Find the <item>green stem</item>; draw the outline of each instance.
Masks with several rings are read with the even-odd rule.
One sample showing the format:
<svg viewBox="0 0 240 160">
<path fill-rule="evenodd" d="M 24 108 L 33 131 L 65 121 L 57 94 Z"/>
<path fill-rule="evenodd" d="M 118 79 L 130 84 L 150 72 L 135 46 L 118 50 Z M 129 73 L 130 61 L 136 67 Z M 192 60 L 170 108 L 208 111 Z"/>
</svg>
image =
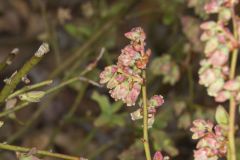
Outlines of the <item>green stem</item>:
<svg viewBox="0 0 240 160">
<path fill-rule="evenodd" d="M 236 102 L 234 96 L 231 96 L 229 106 L 229 127 L 228 138 L 229 142 L 228 155 L 228 159 L 231 160 L 236 160 L 236 156 L 235 139 L 235 120 Z M 232 54 L 231 63 L 229 79 L 234 79 L 235 77 L 236 68 L 237 62 L 238 53 L 238 49 L 236 47 L 233 52 Z M 237 41 L 238 39 L 237 26 L 236 21 L 236 17 L 235 13 L 234 8 L 231 9 L 233 24 L 234 36 Z"/>
<path fill-rule="evenodd" d="M 33 115 L 29 121 L 24 125 L 24 128 L 23 128 L 17 132 L 7 139 L 7 142 L 10 143 L 11 143 L 17 139 L 29 129 L 34 122 L 40 115 L 42 112 L 47 106 L 46 104 L 43 104 L 44 107 L 42 107 L 38 108 L 38 109 Z M 49 94 L 50 94 L 70 84 L 78 81 L 82 81 L 81 78 L 81 76 L 77 76 L 65 81 L 54 87 L 49 89 L 44 93 Z M 21 109 L 25 107 L 29 104 L 30 104 L 30 102 L 26 102 L 26 104 L 23 104 L 25 105 L 21 107 L 19 105 L 18 109 L 18 111 L 20 107 L 21 108 Z M 5 115 L 8 113 L 1 113 Z M 12 110 L 7 114 L 11 113 Z"/>
<path fill-rule="evenodd" d="M 46 156 L 51 157 L 53 157 L 66 160 L 80 160 L 81 158 L 79 157 L 71 156 L 63 154 L 55 153 L 50 152 L 42 150 L 37 150 L 36 153 L 38 155 Z M 31 148 L 22 147 L 18 146 L 10 145 L 2 143 L 0 143 L 0 149 L 12 151 L 17 152 L 21 152 L 26 153 L 32 150 L 31 149 Z"/>
<path fill-rule="evenodd" d="M 9 53 L 5 59 L 0 63 L 0 72 L 4 70 L 7 66 L 12 64 L 13 59 L 15 58 L 18 53 L 18 49 L 17 48 L 15 49 L 10 53 Z"/>
<path fill-rule="evenodd" d="M 146 73 L 144 70 L 142 76 L 144 80 L 144 83 L 142 87 L 142 91 L 143 107 L 143 139 L 145 154 L 147 160 L 151 160 L 151 156 L 149 144 L 148 131 L 148 111 L 147 100 L 146 83 Z"/>
<path fill-rule="evenodd" d="M 0 117 L 3 117 L 8 115 L 19 110 L 24 108 L 28 106 L 29 104 L 29 102 L 23 102 L 25 103 L 21 103 L 21 104 L 14 107 L 6 110 L 0 113 Z"/>
<path fill-rule="evenodd" d="M 7 97 L 7 99 L 10 99 L 15 97 L 21 94 L 34 89 L 39 88 L 44 86 L 49 85 L 54 81 L 51 80 L 45 80 L 47 81 L 43 81 L 39 83 L 27 86 L 24 87 L 16 91 L 12 94 Z"/>
<path fill-rule="evenodd" d="M 21 81 L 22 77 L 24 77 L 38 62 L 42 59 L 44 54 L 48 52 L 49 48 L 48 49 L 48 44 L 44 43 L 45 44 L 42 44 L 37 52 L 32 56 L 30 60 L 26 62 L 20 70 L 12 77 L 11 76 L 10 82 L 6 83 L 6 84 L 2 90 L 1 89 L 0 96 L 0 103 L 3 103 L 7 97 L 11 94 L 16 87 L 19 82 Z"/>
</svg>

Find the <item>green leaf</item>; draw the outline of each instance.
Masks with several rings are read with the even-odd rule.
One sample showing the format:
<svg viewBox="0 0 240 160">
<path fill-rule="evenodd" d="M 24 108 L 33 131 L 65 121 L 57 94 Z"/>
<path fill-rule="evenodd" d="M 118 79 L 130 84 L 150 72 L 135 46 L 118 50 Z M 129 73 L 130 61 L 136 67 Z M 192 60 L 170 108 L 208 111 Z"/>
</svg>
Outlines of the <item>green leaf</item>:
<svg viewBox="0 0 240 160">
<path fill-rule="evenodd" d="M 115 113 L 120 110 L 123 105 L 124 104 L 120 101 L 118 101 L 114 103 L 111 108 L 112 108 L 112 113 Z"/>
<path fill-rule="evenodd" d="M 68 33 L 74 36 L 74 35 L 78 34 L 78 29 L 75 25 L 71 24 L 68 24 L 64 25 L 64 27 Z"/>
<path fill-rule="evenodd" d="M 45 95 L 45 92 L 43 91 L 29 91 L 31 92 L 24 93 L 20 95 L 19 94 L 19 99 L 23 101 L 34 102 L 39 102 L 41 98 Z"/>
<path fill-rule="evenodd" d="M 105 115 L 101 115 L 94 121 L 94 125 L 97 127 L 101 127 L 107 125 L 111 120 L 109 116 Z"/>
<path fill-rule="evenodd" d="M 104 114 L 108 114 L 108 115 L 112 113 L 111 109 L 111 105 L 108 98 L 106 96 L 102 95 L 101 96 L 98 92 L 94 91 L 91 97 L 92 99 L 96 101 L 99 105 L 101 109 L 101 110 Z"/>
<path fill-rule="evenodd" d="M 175 146 L 173 141 L 169 135 L 163 131 L 161 130 L 152 129 L 151 133 L 150 133 L 153 139 L 153 145 L 155 150 L 162 150 L 166 151 L 169 155 L 174 156 L 178 155 L 179 151 L 178 150 Z"/>
<path fill-rule="evenodd" d="M 218 124 L 227 125 L 229 122 L 229 116 L 227 112 L 223 106 L 219 105 L 217 108 L 215 116 L 215 118 Z"/>
</svg>

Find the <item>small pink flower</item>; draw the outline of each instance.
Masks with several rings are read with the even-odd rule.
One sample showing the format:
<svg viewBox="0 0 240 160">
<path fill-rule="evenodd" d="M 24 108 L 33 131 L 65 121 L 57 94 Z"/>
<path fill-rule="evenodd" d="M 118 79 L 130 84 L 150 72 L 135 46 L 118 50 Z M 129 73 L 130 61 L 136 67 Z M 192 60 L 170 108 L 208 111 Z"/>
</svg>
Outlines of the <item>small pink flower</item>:
<svg viewBox="0 0 240 160">
<path fill-rule="evenodd" d="M 202 29 L 205 30 L 209 30 L 217 26 L 217 23 L 213 21 L 208 21 L 203 23 L 200 25 L 201 30 Z"/>
<path fill-rule="evenodd" d="M 218 78 L 215 82 L 211 84 L 207 90 L 208 94 L 208 95 L 216 97 L 218 94 L 223 88 L 224 84 L 224 80 L 222 78 Z"/>
<path fill-rule="evenodd" d="M 215 135 L 213 133 L 209 133 L 210 134 L 206 134 L 206 136 L 202 137 L 204 138 L 201 138 L 197 144 L 196 148 L 201 148 L 208 147 L 212 149 L 217 149 L 219 146 L 218 141 L 216 139 Z"/>
<path fill-rule="evenodd" d="M 163 156 L 161 152 L 159 151 L 157 151 L 154 155 L 154 156 L 153 160 L 163 160 Z"/>
<path fill-rule="evenodd" d="M 206 87 L 210 86 L 210 84 L 214 83 L 216 81 L 217 77 L 216 72 L 212 69 L 208 68 L 210 69 L 205 70 L 204 72 L 200 74 L 199 84 L 201 84 L 205 86 Z"/>
<path fill-rule="evenodd" d="M 125 36 L 129 39 L 133 41 L 139 42 L 143 42 L 145 40 L 146 36 L 142 28 L 140 27 L 135 27 L 137 28 L 133 28 L 130 32 L 125 33 Z"/>
<path fill-rule="evenodd" d="M 103 70 L 100 74 L 100 83 L 103 84 L 108 82 L 113 76 L 117 71 L 117 66 L 116 65 L 113 65 L 105 67 L 104 72 Z"/>
<path fill-rule="evenodd" d="M 218 93 L 216 97 L 215 96 L 215 101 L 218 102 L 224 102 L 228 100 L 230 98 L 231 94 L 229 91 L 221 91 L 219 92 Z"/>
<path fill-rule="evenodd" d="M 193 122 L 193 126 L 194 127 L 190 128 L 191 133 L 192 131 L 193 133 L 192 139 L 198 139 L 206 135 L 206 131 L 212 131 L 213 127 L 213 123 L 209 121 L 207 121 L 200 119 L 196 119 L 198 120 L 194 120 Z"/>
<path fill-rule="evenodd" d="M 240 89 L 240 81 L 239 81 L 235 79 L 236 80 L 231 80 L 227 81 L 224 85 L 224 89 L 228 90 L 229 91 L 236 91 Z"/>
<path fill-rule="evenodd" d="M 122 100 L 128 105 L 126 106 L 131 106 L 135 105 L 135 103 L 140 93 L 141 89 L 141 85 L 137 84 L 139 83 L 134 83 L 132 88 L 129 92 L 125 99 Z"/>
<path fill-rule="evenodd" d="M 217 13 L 219 11 L 219 7 L 220 7 L 218 3 L 218 0 L 212 0 L 204 6 L 204 8 L 207 14 L 208 13 Z"/>
<path fill-rule="evenodd" d="M 216 50 L 211 56 L 209 59 L 209 61 L 214 67 L 218 67 L 222 66 L 227 62 L 229 57 L 227 56 L 230 54 L 219 51 L 221 50 Z"/>
<path fill-rule="evenodd" d="M 164 100 L 162 96 L 160 95 L 155 95 L 149 100 L 148 104 L 149 102 L 149 106 L 153 107 L 157 107 L 161 106 L 164 102 Z"/>
<path fill-rule="evenodd" d="M 130 85 L 126 82 L 124 82 L 114 88 L 113 90 L 110 90 L 111 97 L 115 99 L 116 100 L 118 100 L 125 99 L 129 91 L 128 85 Z"/>
<path fill-rule="evenodd" d="M 211 149 L 207 148 L 201 148 L 199 149 L 194 151 L 194 160 L 209 160 L 210 159 L 209 154 L 211 154 Z M 216 158 L 210 160 L 217 160 L 218 158 L 219 157 L 215 156 Z"/>
</svg>

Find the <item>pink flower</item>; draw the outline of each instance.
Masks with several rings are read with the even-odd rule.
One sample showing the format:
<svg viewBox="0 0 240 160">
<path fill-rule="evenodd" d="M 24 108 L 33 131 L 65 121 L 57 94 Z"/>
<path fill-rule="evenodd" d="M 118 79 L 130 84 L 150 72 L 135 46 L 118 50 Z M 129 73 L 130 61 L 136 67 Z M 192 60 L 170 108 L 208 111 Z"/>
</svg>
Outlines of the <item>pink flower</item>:
<svg viewBox="0 0 240 160">
<path fill-rule="evenodd" d="M 196 119 L 198 120 L 194 120 L 193 122 L 193 126 L 194 127 L 190 128 L 191 133 L 192 131 L 193 133 L 192 139 L 198 139 L 206 135 L 206 131 L 212 131 L 213 127 L 213 123 L 209 121 L 207 121 L 200 119 Z"/>
<path fill-rule="evenodd" d="M 209 155 L 211 154 L 211 149 L 207 148 L 200 148 L 202 149 L 195 150 L 194 153 L 194 160 L 209 160 L 210 159 Z M 216 156 L 211 156 L 212 159 L 210 160 L 216 160 L 219 158 Z"/>
<path fill-rule="evenodd" d="M 214 67 L 218 67 L 222 66 L 227 63 L 229 56 L 228 58 L 229 54 L 227 53 L 221 52 L 220 50 L 216 50 L 211 56 L 209 59 L 209 61 Z"/>
<path fill-rule="evenodd" d="M 206 87 L 210 86 L 210 84 L 214 83 L 216 81 L 217 77 L 216 72 L 212 69 L 208 68 L 210 69 L 205 70 L 204 72 L 200 74 L 199 84 L 201 84 L 205 86 Z"/>
<path fill-rule="evenodd" d="M 137 28 L 133 28 L 130 32 L 125 33 L 125 36 L 129 39 L 133 41 L 140 42 L 144 42 L 144 41 L 146 37 L 146 36 L 142 28 L 140 27 L 135 27 Z"/>
<path fill-rule="evenodd" d="M 228 100 L 230 98 L 231 94 L 229 91 L 221 91 L 219 92 L 218 93 L 216 97 L 215 96 L 215 101 L 218 102 L 224 102 Z"/>
<path fill-rule="evenodd" d="M 149 103 L 149 107 L 157 107 L 161 106 L 164 102 L 164 100 L 162 96 L 160 95 L 155 95 L 149 100 L 148 105 Z"/>
<path fill-rule="evenodd" d="M 159 151 L 157 151 L 154 155 L 154 156 L 153 160 L 163 160 L 163 156 L 161 152 Z"/>
<path fill-rule="evenodd" d="M 236 91 L 240 89 L 240 81 L 235 79 L 236 80 L 231 80 L 227 81 L 224 85 L 224 89 L 228 90 L 229 91 Z"/>
<path fill-rule="evenodd" d="M 111 97 L 115 99 L 116 100 L 120 100 L 125 99 L 129 91 L 128 83 L 126 82 L 124 82 L 114 88 L 113 90 L 110 90 Z"/>
<path fill-rule="evenodd" d="M 215 126 L 213 131 L 213 123 L 199 119 L 193 122 L 194 126 L 194 127 L 190 129 L 194 134 L 193 135 L 193 139 L 200 139 L 197 144 L 196 148 L 199 149 L 194 151 L 194 160 L 213 160 L 218 160 L 218 158 L 226 156 L 227 150 L 227 131 L 225 126 L 217 125 Z"/>
<path fill-rule="evenodd" d="M 118 65 L 128 66 L 132 66 L 134 65 L 136 60 L 139 59 L 140 59 L 140 53 L 135 50 L 132 45 L 129 45 L 125 47 L 121 52 L 122 52 L 118 58 Z"/>
<path fill-rule="evenodd" d="M 116 65 L 113 65 L 105 67 L 104 71 L 100 73 L 100 83 L 103 84 L 108 82 L 113 76 L 117 71 L 117 66 Z"/>
<path fill-rule="evenodd" d="M 208 13 L 217 13 L 219 10 L 219 6 L 220 8 L 218 1 L 219 0 L 212 0 L 204 6 L 204 8 L 207 14 Z"/>
<path fill-rule="evenodd" d="M 209 30 L 217 26 L 217 23 L 214 21 L 208 21 L 203 23 L 200 25 L 201 30 L 202 29 L 205 30 Z"/>
<path fill-rule="evenodd" d="M 207 90 L 208 94 L 209 95 L 215 97 L 217 96 L 219 92 L 223 89 L 224 83 L 224 79 L 220 78 L 218 78 L 215 82 L 211 84 Z"/>
<path fill-rule="evenodd" d="M 131 90 L 129 92 L 125 99 L 122 100 L 128 105 L 126 106 L 131 106 L 135 105 L 135 103 L 140 93 L 141 89 L 141 85 L 137 84 L 139 83 L 134 83 Z"/>
</svg>

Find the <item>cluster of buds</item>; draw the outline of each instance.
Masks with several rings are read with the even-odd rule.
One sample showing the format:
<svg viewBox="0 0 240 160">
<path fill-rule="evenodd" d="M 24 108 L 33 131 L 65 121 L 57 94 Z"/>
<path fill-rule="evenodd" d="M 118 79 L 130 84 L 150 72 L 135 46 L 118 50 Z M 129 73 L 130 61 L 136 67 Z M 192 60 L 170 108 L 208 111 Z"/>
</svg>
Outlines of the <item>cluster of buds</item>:
<svg viewBox="0 0 240 160">
<path fill-rule="evenodd" d="M 240 79 L 238 78 L 231 80 L 228 79 L 229 75 L 229 66 L 228 61 L 229 63 L 230 52 L 239 47 L 238 41 L 227 27 L 228 23 L 231 18 L 231 10 L 238 1 L 220 0 L 212 0 L 205 5 L 205 10 L 207 14 L 214 13 L 218 13 L 218 22 L 213 21 L 209 21 L 205 22 L 200 26 L 203 31 L 201 38 L 202 41 L 206 42 L 204 51 L 206 58 L 200 62 L 201 67 L 199 73 L 200 78 L 199 83 L 203 85 L 208 88 L 207 90 L 209 95 L 215 97 L 216 102 L 225 102 L 233 95 L 235 96 L 237 101 L 240 101 Z"/>
<path fill-rule="evenodd" d="M 194 151 L 194 160 L 217 160 L 221 157 L 225 157 L 227 152 L 227 130 L 226 126 L 222 125 L 218 125 L 214 126 L 213 122 L 202 120 L 203 119 L 198 119 L 193 122 L 193 127 L 190 129 L 193 133 L 192 139 L 199 139 L 199 140 L 196 147 L 198 149 Z"/>
<path fill-rule="evenodd" d="M 162 96 L 160 95 L 154 95 L 148 102 L 148 127 L 151 128 L 153 124 L 155 119 L 155 115 L 157 108 L 161 106 L 164 102 L 164 100 Z M 134 120 L 138 120 L 143 118 L 143 109 L 141 101 L 139 103 L 140 108 L 139 108 L 135 111 L 131 113 L 131 119 Z"/>
<path fill-rule="evenodd" d="M 128 32 L 124 34 L 130 40 L 130 44 L 125 47 L 125 48 L 121 50 L 121 53 L 116 64 L 117 65 L 112 65 L 105 67 L 104 71 L 100 72 L 100 83 L 105 84 L 108 89 L 111 96 L 113 98 L 117 101 L 117 100 L 121 100 L 128 106 L 134 106 L 140 94 L 142 86 L 145 83 L 142 74 L 146 68 L 151 51 L 150 49 L 145 50 L 145 42 L 146 36 L 142 28 L 137 27 Z M 148 107 L 149 109 L 149 117 L 153 117 L 156 107 L 162 105 L 163 101 L 162 96 L 153 96 L 149 101 Z M 138 117 L 133 119 L 140 119 L 142 116 L 141 106 L 140 109 L 133 113 L 134 117 Z M 149 118 L 149 122 L 151 125 L 152 119 Z M 136 116 L 136 113 L 139 113 L 139 116 Z"/>
</svg>

